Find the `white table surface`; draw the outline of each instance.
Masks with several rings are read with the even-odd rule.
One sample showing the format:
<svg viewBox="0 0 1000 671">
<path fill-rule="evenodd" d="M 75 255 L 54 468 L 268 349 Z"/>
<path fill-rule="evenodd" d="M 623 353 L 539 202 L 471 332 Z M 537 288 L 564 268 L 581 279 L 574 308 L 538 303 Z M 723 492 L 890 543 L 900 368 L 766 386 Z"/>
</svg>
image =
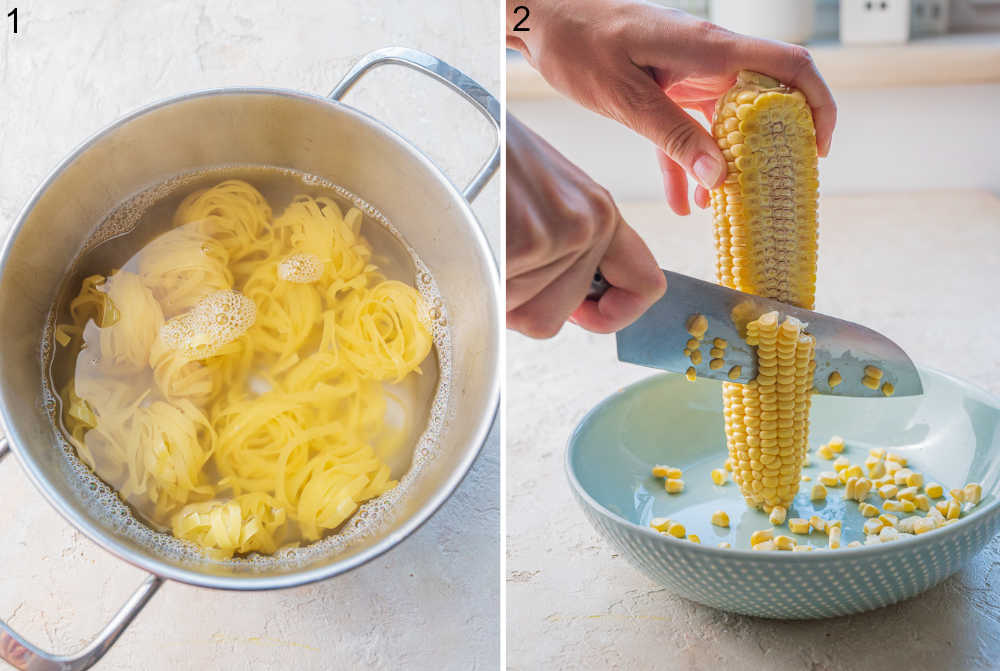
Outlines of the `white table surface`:
<svg viewBox="0 0 1000 671">
<path fill-rule="evenodd" d="M 4 233 L 35 187 L 74 146 L 124 113 L 144 104 L 186 91 L 221 86 L 276 86 L 325 95 L 360 54 L 387 45 L 421 47 L 460 68 L 495 94 L 499 94 L 499 11 L 493 3 L 395 1 L 377 3 L 260 0 L 139 2 L 78 0 L 12 2 L 5 5 L 19 8 L 19 34 L 0 36 L 0 227 Z M 220 592 L 167 583 L 104 659 L 100 669 L 496 669 L 499 652 L 499 447 L 495 431 L 465 482 L 432 520 L 390 553 L 345 576 L 294 590 L 248 594 Z M 143 578 L 141 572 L 113 558 L 67 525 L 25 479 L 14 458 L 0 463 L 0 616 L 41 646 L 60 653 L 74 650 L 98 630 Z M 494 138 L 479 114 L 452 93 L 413 72 L 383 68 L 371 74 L 346 99 L 409 136 L 462 185 L 492 149 Z M 498 187 L 496 179 L 481 195 L 474 208 L 498 249 Z"/>
<path fill-rule="evenodd" d="M 570 324 L 552 341 L 533 341 L 516 334 L 508 336 L 508 496 L 507 509 L 508 661 L 510 669 L 674 669 L 697 670 L 744 669 L 834 671 L 842 669 L 995 669 L 1000 667 L 1000 536 L 964 570 L 916 599 L 868 613 L 820 621 L 773 621 L 728 614 L 674 597 L 626 563 L 591 527 L 572 498 L 563 470 L 564 447 L 574 426 L 591 407 L 618 388 L 649 375 L 650 371 L 616 362 L 613 337 L 588 334 Z M 895 339 L 917 362 L 949 372 L 1000 394 L 1000 357 L 997 353 L 998 316 L 995 274 L 1000 266 L 1000 199 L 987 193 L 970 191 L 821 198 L 818 309 L 869 325 Z M 702 211 L 683 221 L 658 203 L 624 203 L 623 216 L 645 237 L 662 267 L 713 280 L 713 245 L 709 216 Z"/>
</svg>

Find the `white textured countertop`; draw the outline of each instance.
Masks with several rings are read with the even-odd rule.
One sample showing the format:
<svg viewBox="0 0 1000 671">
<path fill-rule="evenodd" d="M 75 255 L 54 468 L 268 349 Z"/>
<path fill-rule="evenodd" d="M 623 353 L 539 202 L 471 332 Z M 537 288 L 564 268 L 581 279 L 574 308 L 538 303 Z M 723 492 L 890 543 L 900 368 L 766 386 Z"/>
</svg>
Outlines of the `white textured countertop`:
<svg viewBox="0 0 1000 671">
<path fill-rule="evenodd" d="M 185 91 L 221 86 L 274 86 L 326 94 L 360 54 L 389 44 L 422 48 L 459 67 L 495 94 L 499 93 L 499 12 L 492 3 L 395 1 L 382 3 L 282 2 L 276 0 L 135 2 L 79 0 L 6 2 L 19 8 L 19 35 L 9 35 L 6 20 L 0 33 L 0 233 L 5 231 L 40 180 L 79 142 L 133 108 Z M 499 651 L 498 595 L 499 449 L 495 431 L 465 482 L 431 521 L 390 553 L 344 576 L 299 589 L 249 594 L 220 592 L 167 583 L 104 659 L 100 669 L 485 669 L 496 668 Z M 0 462 L 0 616 L 36 643 L 55 652 L 71 652 L 96 632 L 142 580 L 142 573 L 109 555 L 71 528 L 25 479 L 14 457 Z M 452 93 L 415 73 L 385 67 L 371 74 L 346 100 L 409 136 L 461 185 L 473 174 L 495 141 L 481 116 Z M 475 208 L 497 249 L 499 189 L 495 180 L 481 195 Z"/>
<path fill-rule="evenodd" d="M 512 333 L 508 338 L 508 660 L 511 669 L 743 669 L 835 671 L 842 669 L 996 669 L 1000 660 L 1000 536 L 964 570 L 916 599 L 868 613 L 820 621 L 769 621 L 724 613 L 674 597 L 626 563 L 591 527 L 571 495 L 563 470 L 564 448 L 574 425 L 601 399 L 623 386 L 649 375 L 650 371 L 616 362 L 613 337 L 588 334 L 570 324 L 557 338 L 539 343 Z M 821 198 L 818 308 L 871 326 L 895 339 L 916 361 L 962 377 L 1000 394 L 1000 357 L 996 351 L 999 328 L 995 274 L 1000 266 L 1000 198 L 985 193 L 971 191 Z M 701 211 L 686 220 L 671 215 L 664 204 L 622 204 L 623 217 L 645 237 L 662 267 L 712 280 L 713 246 L 709 215 Z"/>
</svg>

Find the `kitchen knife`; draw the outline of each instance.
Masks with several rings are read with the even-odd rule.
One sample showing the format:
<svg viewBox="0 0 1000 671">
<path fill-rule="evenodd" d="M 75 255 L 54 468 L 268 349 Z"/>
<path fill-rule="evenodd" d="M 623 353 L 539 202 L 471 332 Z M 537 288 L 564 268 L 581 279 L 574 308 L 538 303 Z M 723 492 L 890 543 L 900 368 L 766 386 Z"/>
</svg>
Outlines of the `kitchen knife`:
<svg viewBox="0 0 1000 671">
<path fill-rule="evenodd" d="M 743 340 L 744 324 L 768 312 L 777 311 L 781 320 L 788 316 L 796 317 L 806 325 L 805 330 L 816 338 L 814 389 L 816 393 L 852 397 L 885 397 L 880 387 L 872 389 L 862 384 L 865 366 L 872 365 L 884 371 L 880 383 L 889 381 L 894 387 L 893 397 L 923 394 L 920 377 L 912 361 L 900 347 L 880 333 L 858 324 L 772 300 L 734 290 L 685 275 L 664 270 L 667 281 L 667 293 L 634 323 L 616 334 L 618 359 L 625 362 L 681 373 L 694 366 L 697 376 L 741 383 L 745 383 L 757 377 L 756 350 Z M 691 336 L 687 330 L 688 318 L 699 313 L 707 318 L 708 329 L 701 343 L 702 362 L 695 366 L 683 351 Z M 709 352 L 716 337 L 727 341 L 723 367 L 711 370 Z M 588 298 L 598 300 L 610 285 L 597 273 Z M 833 388 L 829 383 L 829 377 L 836 370 L 843 381 Z M 740 366 L 740 374 L 730 378 L 730 372 L 734 366 Z"/>
</svg>

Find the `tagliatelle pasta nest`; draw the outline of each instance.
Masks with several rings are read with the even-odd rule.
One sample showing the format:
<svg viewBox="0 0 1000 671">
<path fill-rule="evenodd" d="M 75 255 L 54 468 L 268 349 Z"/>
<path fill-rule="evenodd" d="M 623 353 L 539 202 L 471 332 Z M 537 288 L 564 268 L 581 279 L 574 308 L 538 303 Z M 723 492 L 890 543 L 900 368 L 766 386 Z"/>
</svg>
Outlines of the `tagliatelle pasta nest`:
<svg viewBox="0 0 1000 671">
<path fill-rule="evenodd" d="M 397 382 L 419 370 L 434 345 L 422 295 L 406 283 L 385 279 L 371 261 L 372 250 L 361 234 L 362 213 L 353 207 L 344 215 L 335 200 L 298 195 L 278 217 L 253 185 L 231 180 L 187 196 L 176 211 L 173 228 L 151 242 L 123 270 L 86 278 L 70 307 L 71 322 L 56 327 L 55 340 L 76 355 L 74 375 L 61 391 L 64 425 L 80 458 L 154 524 L 201 546 L 215 559 L 253 552 L 269 554 L 284 546 L 314 541 L 343 524 L 362 503 L 395 487 L 389 468 L 379 457 L 376 443 L 392 432 L 385 424 L 386 402 L 382 381 Z"/>
</svg>

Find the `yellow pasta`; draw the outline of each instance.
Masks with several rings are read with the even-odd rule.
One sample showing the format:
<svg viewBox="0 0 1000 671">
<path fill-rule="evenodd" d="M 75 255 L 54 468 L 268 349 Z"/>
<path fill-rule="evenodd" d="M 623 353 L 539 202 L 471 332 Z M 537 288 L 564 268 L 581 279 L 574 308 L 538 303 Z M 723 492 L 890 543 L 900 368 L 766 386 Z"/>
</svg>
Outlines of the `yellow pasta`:
<svg viewBox="0 0 1000 671">
<path fill-rule="evenodd" d="M 422 295 L 403 282 L 385 279 L 371 261 L 372 249 L 361 234 L 362 213 L 354 207 L 344 214 L 332 199 L 297 196 L 276 219 L 264 197 L 246 181 L 230 180 L 185 197 L 174 217 L 174 227 L 148 244 L 122 271 L 87 277 L 70 306 L 71 323 L 56 328 L 56 341 L 77 357 L 73 378 L 61 390 L 65 428 L 81 459 L 154 524 L 202 547 L 208 556 L 222 558 L 253 552 L 271 553 L 285 545 L 316 540 L 343 524 L 362 503 L 395 487 L 389 468 L 379 457 L 382 444 L 403 434 L 386 423 L 386 382 L 398 382 L 419 369 L 434 344 Z"/>
</svg>

